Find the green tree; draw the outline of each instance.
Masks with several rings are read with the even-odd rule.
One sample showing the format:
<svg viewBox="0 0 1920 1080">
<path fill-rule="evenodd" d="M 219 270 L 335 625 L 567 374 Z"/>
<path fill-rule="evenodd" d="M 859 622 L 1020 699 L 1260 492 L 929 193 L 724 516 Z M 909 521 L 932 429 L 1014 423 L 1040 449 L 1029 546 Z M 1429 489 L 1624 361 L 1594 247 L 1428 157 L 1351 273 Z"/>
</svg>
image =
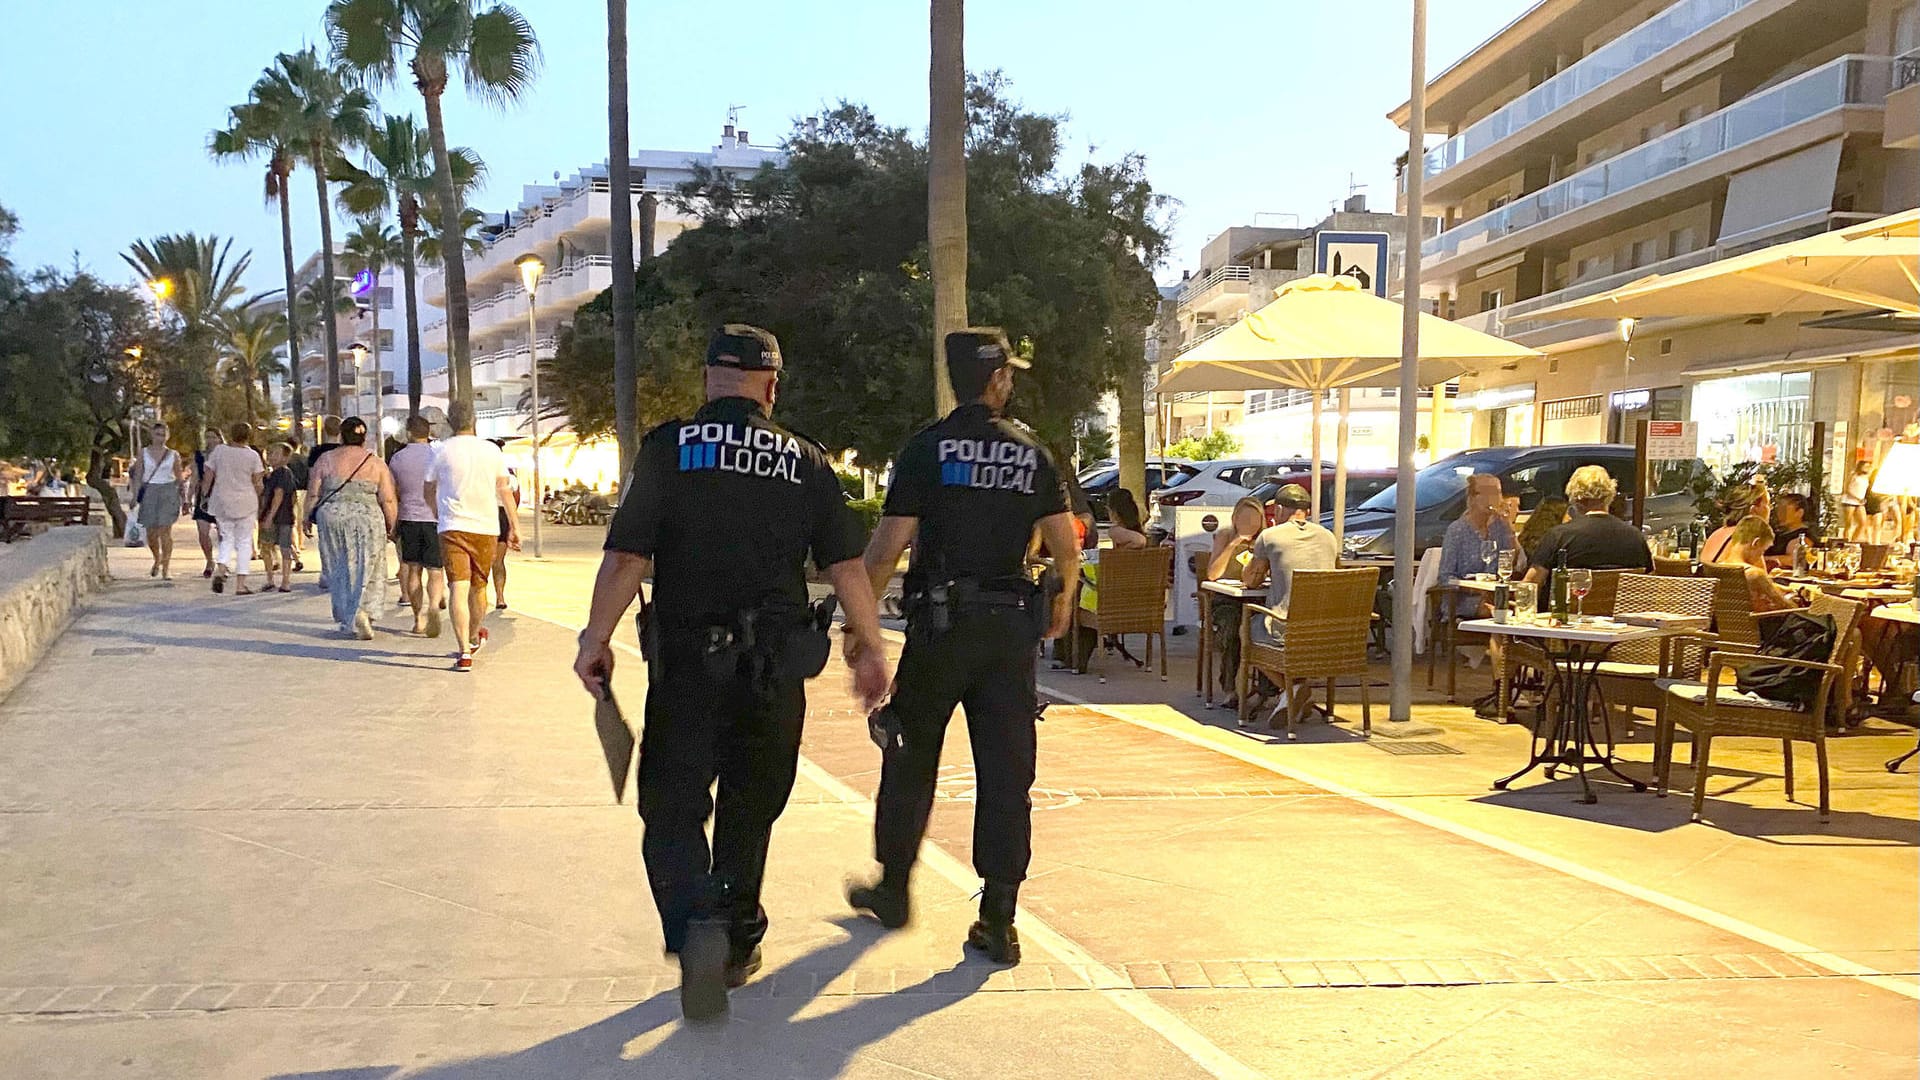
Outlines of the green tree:
<svg viewBox="0 0 1920 1080">
<path fill-rule="evenodd" d="M 1202 436 L 1185 438 L 1167 446 L 1166 452 L 1169 457 L 1189 459 L 1195 461 L 1211 461 L 1229 457 L 1241 449 L 1241 440 L 1226 431 L 1215 431 Z"/>
<path fill-rule="evenodd" d="M 393 83 L 403 57 L 423 103 L 437 183 L 441 250 L 445 259 L 450 397 L 471 408 L 473 396 L 469 334 L 470 313 L 464 257 L 460 242 L 464 204 L 456 189 L 441 103 L 455 67 L 468 93 L 481 99 L 505 104 L 517 101 L 531 85 L 540 61 L 539 47 L 530 23 L 516 8 L 499 3 L 480 11 L 472 0 L 330 0 L 324 19 L 335 56 L 373 85 Z"/>
<path fill-rule="evenodd" d="M 375 405 L 373 423 L 377 435 L 380 412 L 380 397 L 384 392 L 384 374 L 381 364 L 379 281 L 386 268 L 400 255 L 400 242 L 397 232 L 375 219 L 361 221 L 343 244 L 342 259 L 345 269 L 356 276 L 363 272 L 369 275 L 373 283 L 367 310 L 371 315 L 372 340 L 368 347 L 372 353 L 375 367 Z"/>
<path fill-rule="evenodd" d="M 281 228 L 289 378 L 296 390 L 293 396 L 293 421 L 296 428 L 303 423 L 303 402 L 299 387 L 300 340 L 295 306 L 297 287 L 289 189 L 291 174 L 303 149 L 302 118 L 291 96 L 279 92 L 279 84 L 265 71 L 249 91 L 247 102 L 230 108 L 228 126 L 211 134 L 208 151 L 215 160 L 249 160 L 266 157 L 265 198 L 278 207 Z"/>
<path fill-rule="evenodd" d="M 417 287 L 417 263 L 423 259 L 421 248 L 429 240 L 423 230 L 423 215 L 438 189 L 432 166 L 432 149 L 428 134 L 419 128 L 411 116 L 389 116 L 365 145 L 366 165 L 365 169 L 340 156 L 330 166 L 330 175 L 345 185 L 338 198 L 343 209 L 358 218 L 379 217 L 391 206 L 399 224 L 399 253 L 405 296 L 405 336 L 408 361 L 407 386 L 409 416 L 419 414 L 423 389 Z M 485 164 L 468 148 L 456 147 L 448 152 L 456 189 L 462 198 L 485 174 Z M 438 233 L 433 236 L 433 250 L 438 253 Z M 472 229 L 463 216 L 463 230 Z"/>
<path fill-rule="evenodd" d="M 221 321 L 226 357 L 222 370 L 226 382 L 242 391 L 246 421 L 256 424 L 274 413 L 270 387 L 272 376 L 285 370 L 274 355 L 275 350 L 287 341 L 287 322 L 283 314 L 257 306 L 234 308 L 223 314 Z M 300 396 L 296 386 L 295 401 Z"/>
<path fill-rule="evenodd" d="M 250 264 L 251 253 L 232 254 L 232 241 L 186 233 L 165 235 L 135 242 L 122 258 L 154 290 L 161 326 L 145 335 L 142 346 L 154 392 L 184 431 L 192 431 L 196 443 L 208 422 L 214 418 L 212 392 L 221 345 L 221 317 L 231 306 L 244 305 L 242 280 Z"/>
</svg>

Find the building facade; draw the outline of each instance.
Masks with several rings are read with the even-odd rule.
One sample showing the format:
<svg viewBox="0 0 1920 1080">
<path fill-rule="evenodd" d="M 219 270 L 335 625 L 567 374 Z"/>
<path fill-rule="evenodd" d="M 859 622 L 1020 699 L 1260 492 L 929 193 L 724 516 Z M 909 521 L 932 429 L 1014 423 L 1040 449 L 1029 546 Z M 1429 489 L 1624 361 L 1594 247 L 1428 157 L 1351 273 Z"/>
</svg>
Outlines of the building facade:
<svg viewBox="0 0 1920 1080">
<path fill-rule="evenodd" d="M 1699 423 L 1701 456 L 1714 466 L 1805 457 L 1823 423 L 1833 476 L 1862 449 L 1871 456 L 1914 421 L 1919 373 L 1912 334 L 1820 325 L 1821 313 L 1646 320 L 1628 329 L 1611 321 L 1532 318 L 1532 313 L 1658 273 L 1669 273 L 1920 206 L 1920 0 L 1543 0 L 1428 84 L 1423 210 L 1442 219 L 1442 232 L 1423 243 L 1422 294 L 1448 317 L 1544 351 L 1547 357 L 1462 379 L 1460 442 L 1440 447 L 1631 440 L 1640 419 L 1688 419 Z M 1389 115 L 1405 128 L 1406 105 Z"/>
</svg>

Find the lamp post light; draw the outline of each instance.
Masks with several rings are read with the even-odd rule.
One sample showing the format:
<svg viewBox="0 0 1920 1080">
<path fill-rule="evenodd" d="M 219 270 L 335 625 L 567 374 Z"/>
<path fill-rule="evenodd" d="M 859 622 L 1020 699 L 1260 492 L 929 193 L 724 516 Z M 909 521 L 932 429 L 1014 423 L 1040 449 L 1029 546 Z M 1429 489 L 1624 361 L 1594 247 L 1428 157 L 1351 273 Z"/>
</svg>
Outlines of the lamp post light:
<svg viewBox="0 0 1920 1080">
<path fill-rule="evenodd" d="M 363 342 L 355 341 L 348 346 L 352 355 L 355 374 L 354 382 L 355 386 L 354 407 L 358 411 L 360 394 L 359 381 L 360 371 L 369 350 Z"/>
<path fill-rule="evenodd" d="M 540 465 L 540 418 L 541 400 L 539 384 L 536 337 L 537 333 L 536 310 L 537 287 L 544 272 L 544 263 L 536 254 L 528 253 L 514 260 L 527 293 L 529 369 L 531 408 L 533 494 L 536 510 L 533 520 L 534 558 L 540 558 L 542 554 L 542 525 L 541 498 L 543 493 Z"/>
</svg>

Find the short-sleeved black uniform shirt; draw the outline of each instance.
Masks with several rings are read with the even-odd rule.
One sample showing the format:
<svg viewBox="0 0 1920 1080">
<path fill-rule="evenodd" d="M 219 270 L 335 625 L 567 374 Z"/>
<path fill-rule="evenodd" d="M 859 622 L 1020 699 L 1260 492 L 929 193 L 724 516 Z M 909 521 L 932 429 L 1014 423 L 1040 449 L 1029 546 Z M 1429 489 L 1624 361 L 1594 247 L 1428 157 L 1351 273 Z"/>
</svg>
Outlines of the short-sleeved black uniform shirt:
<svg viewBox="0 0 1920 1080">
<path fill-rule="evenodd" d="M 666 628 L 683 629 L 729 624 L 739 611 L 772 606 L 799 608 L 808 603 L 804 565 L 809 553 L 819 569 L 862 555 L 866 536 L 823 447 L 774 423 L 757 403 L 740 397 L 709 402 L 690 419 L 673 421 L 650 430 L 643 438 L 604 545 L 606 549 L 652 557 L 654 561 L 654 615 Z"/>
<path fill-rule="evenodd" d="M 1538 549 L 1530 556 L 1532 563 L 1550 574 L 1560 553 L 1565 551 L 1569 568 L 1652 570 L 1651 554 L 1641 533 L 1627 522 L 1607 512 L 1584 513 L 1577 511 L 1573 519 L 1550 530 L 1542 539 Z"/>
<path fill-rule="evenodd" d="M 887 516 L 918 518 L 918 534 L 913 546 L 911 588 L 939 580 L 974 578 L 982 581 L 1020 574 L 1034 525 L 1042 518 L 1068 510 L 1068 495 L 1048 451 L 1022 424 L 993 415 L 984 404 L 974 403 L 959 407 L 942 420 L 916 433 L 901 451 L 883 512 Z"/>
</svg>

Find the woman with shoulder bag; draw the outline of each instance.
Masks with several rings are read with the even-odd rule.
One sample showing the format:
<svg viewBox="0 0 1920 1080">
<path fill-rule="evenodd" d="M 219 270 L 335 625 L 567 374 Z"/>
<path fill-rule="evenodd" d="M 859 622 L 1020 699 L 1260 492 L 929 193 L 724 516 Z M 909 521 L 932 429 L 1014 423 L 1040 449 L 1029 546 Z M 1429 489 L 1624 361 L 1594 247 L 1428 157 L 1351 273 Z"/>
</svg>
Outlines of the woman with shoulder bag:
<svg viewBox="0 0 1920 1080">
<path fill-rule="evenodd" d="M 131 482 L 134 490 L 135 520 L 143 532 L 153 560 L 149 575 L 171 584 L 170 563 L 173 548 L 172 530 L 182 513 L 182 486 L 187 469 L 179 454 L 167 445 L 168 427 L 164 422 L 150 426 L 150 442 L 137 457 Z"/>
<path fill-rule="evenodd" d="M 362 640 L 373 639 L 373 620 L 383 616 L 387 578 L 386 549 L 396 526 L 398 511 L 397 490 L 387 465 L 366 447 L 367 424 L 354 416 L 341 423 L 341 445 L 320 458 L 312 468 L 309 481 L 307 531 L 311 536 L 317 524 L 319 545 L 326 572 L 333 617 L 344 633 Z"/>
</svg>

